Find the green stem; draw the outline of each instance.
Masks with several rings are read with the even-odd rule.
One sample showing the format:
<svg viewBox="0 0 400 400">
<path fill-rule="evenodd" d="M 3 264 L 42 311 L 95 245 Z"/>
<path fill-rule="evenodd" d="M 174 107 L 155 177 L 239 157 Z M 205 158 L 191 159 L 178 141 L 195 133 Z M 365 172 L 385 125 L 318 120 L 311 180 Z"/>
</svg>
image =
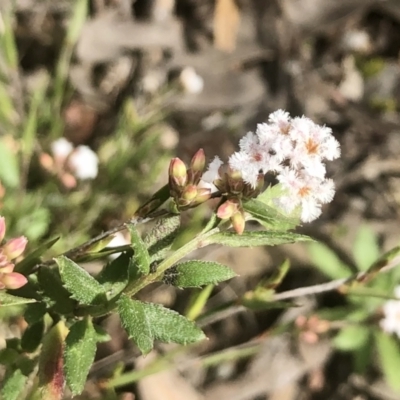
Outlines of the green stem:
<svg viewBox="0 0 400 400">
<path fill-rule="evenodd" d="M 205 247 L 211 243 L 206 239 L 221 230 L 219 228 L 215 228 L 202 234 L 195 238 L 179 249 L 175 251 L 172 255 L 159 264 L 155 272 L 143 277 L 138 280 L 133 282 L 126 287 L 124 291 L 127 295 L 132 296 L 149 284 L 154 282 L 158 280 L 164 273 L 164 272 L 170 268 L 177 262 L 189 254 L 193 251 L 200 248 Z"/>
</svg>

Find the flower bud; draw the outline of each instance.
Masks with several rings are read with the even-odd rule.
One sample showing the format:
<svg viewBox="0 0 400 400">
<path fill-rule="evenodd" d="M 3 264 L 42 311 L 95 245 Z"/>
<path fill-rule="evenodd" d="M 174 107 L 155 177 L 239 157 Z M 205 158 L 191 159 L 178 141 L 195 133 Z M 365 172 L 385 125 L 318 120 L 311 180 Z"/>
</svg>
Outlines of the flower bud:
<svg viewBox="0 0 400 400">
<path fill-rule="evenodd" d="M 196 173 L 203 173 L 205 166 L 206 161 L 205 156 L 204 150 L 203 149 L 199 149 L 195 154 L 192 159 L 190 165 L 191 170 Z"/>
<path fill-rule="evenodd" d="M 227 201 L 218 207 L 217 214 L 218 218 L 225 219 L 231 218 L 238 210 L 238 204 L 236 201 L 232 200 L 227 200 Z"/>
<path fill-rule="evenodd" d="M 0 274 L 0 285 L 2 284 L 5 288 L 10 289 L 18 289 L 23 286 L 27 283 L 27 278 L 23 275 L 19 273 L 15 273 L 14 272 L 10 273 Z"/>
<path fill-rule="evenodd" d="M 169 170 L 169 174 L 170 184 L 172 184 L 176 186 L 182 187 L 186 184 L 187 178 L 187 169 L 183 161 L 178 158 L 173 158 L 170 163 Z"/>
<path fill-rule="evenodd" d="M 195 199 L 198 193 L 197 186 L 193 185 L 186 186 L 182 193 L 181 198 L 187 201 L 191 201 L 190 202 Z"/>
<path fill-rule="evenodd" d="M 3 274 L 8 274 L 12 272 L 13 272 L 15 265 L 13 263 L 9 262 L 8 263 L 1 266 L 0 267 L 0 274 L 5 273 Z"/>
<path fill-rule="evenodd" d="M 20 256 L 24 251 L 26 247 L 28 241 L 26 237 L 22 236 L 20 237 L 11 239 L 3 246 L 2 250 L 4 255 L 6 255 L 9 260 L 15 259 L 16 258 Z"/>
<path fill-rule="evenodd" d="M 192 201 L 191 205 L 194 206 L 201 204 L 210 199 L 211 195 L 211 189 L 203 188 L 199 188 L 201 189 L 197 189 L 197 194 L 196 198 Z"/>
<path fill-rule="evenodd" d="M 245 227 L 245 218 L 243 213 L 239 211 L 233 215 L 230 219 L 233 227 L 237 234 L 241 235 L 244 231 Z"/>
<path fill-rule="evenodd" d="M 0 217 L 0 242 L 2 242 L 4 238 L 6 230 L 5 218 L 4 217 Z"/>
</svg>

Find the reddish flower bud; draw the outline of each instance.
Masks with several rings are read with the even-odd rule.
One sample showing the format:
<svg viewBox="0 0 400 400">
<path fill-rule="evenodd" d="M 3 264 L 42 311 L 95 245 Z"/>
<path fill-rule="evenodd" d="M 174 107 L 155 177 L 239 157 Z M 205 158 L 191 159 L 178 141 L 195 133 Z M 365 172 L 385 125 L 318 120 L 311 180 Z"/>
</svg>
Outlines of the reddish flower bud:
<svg viewBox="0 0 400 400">
<path fill-rule="evenodd" d="M 181 198 L 187 201 L 191 201 L 195 199 L 198 193 L 197 188 L 195 185 L 190 185 L 186 187 L 185 188 L 182 193 Z"/>
<path fill-rule="evenodd" d="M 195 154 L 192 159 L 190 165 L 191 170 L 196 173 L 202 173 L 204 170 L 206 161 L 205 156 L 204 150 L 203 149 L 199 149 Z"/>
<path fill-rule="evenodd" d="M 4 238 L 6 230 L 5 218 L 4 217 L 0 217 L 0 243 Z"/>
<path fill-rule="evenodd" d="M 233 227 L 237 234 L 241 235 L 243 232 L 245 228 L 245 218 L 243 213 L 239 211 L 240 212 L 235 213 L 231 218 L 231 222 Z"/>
<path fill-rule="evenodd" d="M 17 289 L 23 286 L 27 283 L 27 278 L 23 275 L 18 273 L 10 272 L 12 273 L 8 273 L 0 274 L 0 283 L 2 283 L 6 289 Z"/>
<path fill-rule="evenodd" d="M 169 170 L 169 176 L 170 182 L 177 186 L 182 187 L 186 184 L 187 178 L 187 169 L 183 161 L 178 158 L 173 158 L 170 163 Z"/>
<path fill-rule="evenodd" d="M 11 239 L 3 246 L 2 250 L 4 255 L 6 255 L 10 261 L 11 260 L 14 259 L 20 256 L 24 251 L 26 247 L 28 241 L 26 237 L 22 236 L 17 238 Z"/>
<path fill-rule="evenodd" d="M 226 202 L 219 206 L 217 212 L 217 216 L 222 219 L 227 219 L 232 217 L 238 210 L 238 204 L 236 201 L 232 200 L 227 200 Z"/>
<path fill-rule="evenodd" d="M 202 188 L 197 190 L 197 194 L 196 198 L 191 202 L 192 206 L 196 206 L 203 203 L 211 198 L 211 190 L 206 188 Z"/>
<path fill-rule="evenodd" d="M 0 273 L 8 274 L 9 273 L 13 272 L 15 265 L 13 263 L 9 262 L 8 263 L 4 263 L 1 267 L 0 265 Z"/>
</svg>

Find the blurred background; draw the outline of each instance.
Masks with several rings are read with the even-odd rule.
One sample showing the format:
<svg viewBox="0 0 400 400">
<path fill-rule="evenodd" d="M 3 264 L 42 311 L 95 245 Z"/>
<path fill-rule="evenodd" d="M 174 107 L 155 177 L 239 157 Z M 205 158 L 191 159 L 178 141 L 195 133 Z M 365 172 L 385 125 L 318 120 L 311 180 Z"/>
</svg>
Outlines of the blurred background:
<svg viewBox="0 0 400 400">
<path fill-rule="evenodd" d="M 31 248 L 49 238 L 61 236 L 49 258 L 129 219 L 140 203 L 166 182 L 169 158 L 178 156 L 187 162 L 198 148 L 204 148 L 209 161 L 216 155 L 226 159 L 236 149 L 239 138 L 267 119 L 269 113 L 280 108 L 331 127 L 342 148 L 342 157 L 327 166 L 337 188 L 336 196 L 317 221 L 299 229 L 323 243 L 315 246 L 291 245 L 265 249 L 206 249 L 195 256 L 224 262 L 241 276 L 208 291 L 180 291 L 166 285 L 154 286 L 141 296 L 188 314 L 192 300 L 200 293 L 209 297 L 208 310 L 237 303 L 288 257 L 292 267 L 279 290 L 286 290 L 341 277 L 336 271 L 345 268 L 353 272 L 369 266 L 380 254 L 399 244 L 400 162 L 400 0 L 1 0 L 0 14 L 0 214 L 6 216 L 8 236 L 27 235 Z M 196 347 L 161 346 L 144 360 L 124 335 L 115 317 L 106 318 L 102 323 L 114 340 L 100 346 L 83 399 L 114 398 L 110 388 L 116 388 L 118 398 L 150 400 L 194 400 L 399 399 L 393 373 L 400 364 L 400 349 L 395 360 L 382 361 L 390 351 L 377 347 L 382 362 L 376 364 L 370 331 L 353 331 L 340 338 L 344 319 L 326 314 L 324 318 L 334 320 L 327 329 L 318 311 L 338 309 L 349 311 L 354 305 L 336 292 L 299 299 L 290 310 L 252 310 L 234 307 L 219 319 L 202 321 L 209 340 Z M 87 173 L 89 159 L 80 162 L 79 168 L 57 152 L 55 144 L 61 138 L 68 139 L 67 149 L 90 149 L 95 155 L 95 172 Z M 19 310 L 1 311 L 0 344 L 24 330 L 24 322 Z M 188 228 L 201 225 L 211 209 L 203 206 L 183 219 Z M 362 327 L 377 327 L 382 303 L 371 305 Z M 391 277 L 393 283 L 400 282 L 398 273 Z"/>
</svg>

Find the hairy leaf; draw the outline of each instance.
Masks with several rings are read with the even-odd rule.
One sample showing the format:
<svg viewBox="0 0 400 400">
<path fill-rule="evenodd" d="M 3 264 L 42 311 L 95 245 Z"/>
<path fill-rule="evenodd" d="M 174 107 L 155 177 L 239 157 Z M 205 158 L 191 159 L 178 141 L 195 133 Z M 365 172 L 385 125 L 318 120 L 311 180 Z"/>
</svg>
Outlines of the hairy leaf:
<svg viewBox="0 0 400 400">
<path fill-rule="evenodd" d="M 158 304 L 146 303 L 131 299 L 124 294 L 119 301 L 119 311 L 122 322 L 129 335 L 135 342 L 143 354 L 147 354 L 153 347 L 153 342 L 155 338 L 164 342 L 172 342 L 182 344 L 194 343 L 205 338 L 204 333 L 192 322 L 183 316 Z"/>
<path fill-rule="evenodd" d="M 131 245 L 134 252 L 133 257 L 137 265 L 140 272 L 144 275 L 149 274 L 150 270 L 150 256 L 147 249 L 145 244 L 138 232 L 134 224 L 127 224 L 127 228 L 129 229 L 131 237 Z"/>
<path fill-rule="evenodd" d="M 251 231 L 249 232 L 244 232 L 240 235 L 232 232 L 220 232 L 208 238 L 209 243 L 211 244 L 215 243 L 231 247 L 243 247 L 266 246 L 270 246 L 288 243 L 291 243 L 303 241 L 312 241 L 310 237 L 303 235 L 294 233 L 277 231 Z"/>
<path fill-rule="evenodd" d="M 65 364 L 65 373 L 66 381 L 71 390 L 73 395 L 79 394 L 83 391 L 87 376 L 94 360 L 96 351 L 97 333 L 93 326 L 92 322 L 88 317 L 83 320 L 79 321 L 72 325 L 65 341 L 65 348 L 64 352 Z"/>
<path fill-rule="evenodd" d="M 31 303 L 35 303 L 37 301 L 34 299 L 25 298 L 21 297 L 12 295 L 0 290 L 0 307 L 4 307 L 20 305 Z"/>
<path fill-rule="evenodd" d="M 236 274 L 233 270 L 226 266 L 216 262 L 193 260 L 185 262 L 179 263 L 165 274 L 164 281 L 178 287 L 199 287 L 205 285 L 218 283 L 232 278 L 236 276 Z"/>
<path fill-rule="evenodd" d="M 65 286 L 72 296 L 72 298 L 76 299 L 80 304 L 91 305 L 102 303 L 106 300 L 106 295 L 105 290 L 96 279 L 74 262 L 64 256 L 61 256 L 55 259 L 59 267 L 61 278 Z"/>
</svg>

